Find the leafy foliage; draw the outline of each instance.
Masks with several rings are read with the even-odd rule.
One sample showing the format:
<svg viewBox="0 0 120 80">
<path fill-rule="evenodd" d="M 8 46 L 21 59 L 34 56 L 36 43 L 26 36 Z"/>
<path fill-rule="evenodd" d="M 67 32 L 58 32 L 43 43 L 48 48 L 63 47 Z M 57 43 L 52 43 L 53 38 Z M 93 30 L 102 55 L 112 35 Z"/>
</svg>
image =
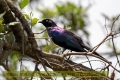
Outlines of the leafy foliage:
<svg viewBox="0 0 120 80">
<path fill-rule="evenodd" d="M 31 23 L 31 27 L 32 27 L 37 23 L 39 19 L 37 18 L 33 18 L 33 13 L 31 11 L 30 15 L 26 14 L 23 14 L 26 19 Z"/>
<path fill-rule="evenodd" d="M 4 27 L 3 22 L 3 17 L 5 13 L 5 12 L 1 14 L 0 15 L 0 33 L 4 32 L 4 28 L 3 25 Z"/>
<path fill-rule="evenodd" d="M 60 5 L 56 5 L 57 11 L 59 12 L 58 15 L 62 16 L 69 22 L 67 26 L 71 26 L 72 28 L 72 30 L 83 29 L 86 25 L 84 20 L 85 16 L 87 19 L 86 11 L 85 13 L 84 8 L 77 6 L 74 4 L 70 2 L 67 2 L 67 3 Z"/>
<path fill-rule="evenodd" d="M 4 30 L 3 23 L 2 25 L 2 20 L 0 20 L 0 32 L 3 32 Z"/>
<path fill-rule="evenodd" d="M 41 10 L 40 8 L 39 10 L 42 14 L 42 18 L 55 18 L 56 20 L 60 19 L 61 16 L 62 20 L 60 22 L 67 24 L 65 25 L 72 28 L 71 29 L 76 31 L 76 30 L 80 29 L 84 30 L 82 31 L 85 32 L 86 35 L 88 35 L 87 30 L 86 32 L 85 28 L 87 25 L 89 21 L 88 22 L 88 18 L 87 14 L 88 8 L 83 8 L 82 6 L 78 6 L 71 2 L 65 2 L 67 3 L 63 3 L 59 4 L 61 3 L 55 5 L 55 9 L 47 8 Z M 89 7 L 90 9 L 90 6 Z"/>
<path fill-rule="evenodd" d="M 28 5 L 29 1 L 30 0 L 20 0 L 19 4 L 21 9 L 22 9 L 26 6 Z"/>
<path fill-rule="evenodd" d="M 38 22 L 38 18 L 33 18 L 32 21 L 32 26 L 33 26 Z"/>
</svg>

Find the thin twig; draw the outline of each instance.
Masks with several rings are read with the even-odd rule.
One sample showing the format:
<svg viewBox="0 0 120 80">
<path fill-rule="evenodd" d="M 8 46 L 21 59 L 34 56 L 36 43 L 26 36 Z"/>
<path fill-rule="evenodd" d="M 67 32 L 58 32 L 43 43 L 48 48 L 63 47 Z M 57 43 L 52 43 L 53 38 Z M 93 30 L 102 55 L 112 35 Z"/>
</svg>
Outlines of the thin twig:
<svg viewBox="0 0 120 80">
<path fill-rule="evenodd" d="M 108 31 L 106 25 L 106 17 L 105 20 L 105 28 L 108 35 Z"/>
<path fill-rule="evenodd" d="M 72 55 L 86 55 L 93 56 L 102 60 L 109 64 L 110 64 L 112 63 L 107 60 L 93 54 L 91 53 L 93 52 L 73 52 L 71 53 L 62 54 L 63 58 L 64 57 Z"/>
<path fill-rule="evenodd" d="M 85 55 L 88 60 L 89 63 L 92 70 L 92 65 L 87 55 Z"/>
<path fill-rule="evenodd" d="M 112 43 L 115 55 L 117 59 L 117 61 L 119 65 L 120 68 L 120 62 L 118 57 L 117 54 L 115 46 L 113 37 L 115 36 L 112 36 Z"/>
<path fill-rule="evenodd" d="M 46 31 L 47 29 L 43 30 L 42 32 L 38 33 L 33 33 L 36 34 L 40 34 Z"/>
<path fill-rule="evenodd" d="M 116 21 L 116 19 L 117 21 L 120 16 L 119 14 L 114 20 L 111 26 L 111 34 L 113 29 L 113 28 Z"/>
</svg>

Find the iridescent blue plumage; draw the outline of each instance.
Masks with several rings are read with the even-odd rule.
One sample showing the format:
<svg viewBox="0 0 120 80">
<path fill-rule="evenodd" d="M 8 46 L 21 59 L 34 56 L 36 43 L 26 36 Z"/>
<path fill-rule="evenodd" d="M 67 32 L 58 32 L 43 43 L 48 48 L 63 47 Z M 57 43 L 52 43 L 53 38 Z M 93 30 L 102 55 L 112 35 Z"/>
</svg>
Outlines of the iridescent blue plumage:
<svg viewBox="0 0 120 80">
<path fill-rule="evenodd" d="M 83 43 L 82 39 L 73 33 L 69 31 L 57 26 L 51 19 L 45 19 L 40 22 L 38 23 L 42 23 L 47 29 L 48 33 L 51 38 L 53 42 L 59 46 L 64 47 L 62 48 L 73 50 L 71 51 L 81 52 L 85 52 L 89 50 L 91 50 L 91 48 L 90 48 Z M 94 54 L 98 56 L 103 57 L 98 54 L 98 53 L 94 52 Z"/>
</svg>

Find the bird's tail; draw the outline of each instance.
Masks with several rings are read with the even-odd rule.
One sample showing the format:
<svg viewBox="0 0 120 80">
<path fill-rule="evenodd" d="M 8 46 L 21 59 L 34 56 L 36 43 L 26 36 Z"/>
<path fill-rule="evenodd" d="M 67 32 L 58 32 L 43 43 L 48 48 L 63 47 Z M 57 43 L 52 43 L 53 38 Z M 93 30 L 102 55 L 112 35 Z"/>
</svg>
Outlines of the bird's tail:
<svg viewBox="0 0 120 80">
<path fill-rule="evenodd" d="M 93 53 L 93 54 L 99 57 L 104 60 L 104 61 L 108 63 L 109 61 L 96 52 Z M 83 45 L 82 46 L 89 51 L 92 51 L 92 49 L 83 43 Z"/>
<path fill-rule="evenodd" d="M 92 53 L 96 55 L 99 57 L 101 57 L 99 58 L 109 64 L 113 64 L 111 62 L 106 59 L 96 52 Z"/>
</svg>

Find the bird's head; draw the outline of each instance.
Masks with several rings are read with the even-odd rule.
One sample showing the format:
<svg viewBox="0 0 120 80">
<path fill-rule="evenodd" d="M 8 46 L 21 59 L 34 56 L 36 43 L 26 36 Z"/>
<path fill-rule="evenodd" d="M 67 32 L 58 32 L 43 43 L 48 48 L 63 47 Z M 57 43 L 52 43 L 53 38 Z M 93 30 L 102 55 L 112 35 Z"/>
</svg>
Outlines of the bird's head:
<svg viewBox="0 0 120 80">
<path fill-rule="evenodd" d="M 46 27 L 53 27 L 57 26 L 54 21 L 53 21 L 50 19 L 45 19 L 41 21 L 38 22 L 41 23 Z"/>
</svg>

